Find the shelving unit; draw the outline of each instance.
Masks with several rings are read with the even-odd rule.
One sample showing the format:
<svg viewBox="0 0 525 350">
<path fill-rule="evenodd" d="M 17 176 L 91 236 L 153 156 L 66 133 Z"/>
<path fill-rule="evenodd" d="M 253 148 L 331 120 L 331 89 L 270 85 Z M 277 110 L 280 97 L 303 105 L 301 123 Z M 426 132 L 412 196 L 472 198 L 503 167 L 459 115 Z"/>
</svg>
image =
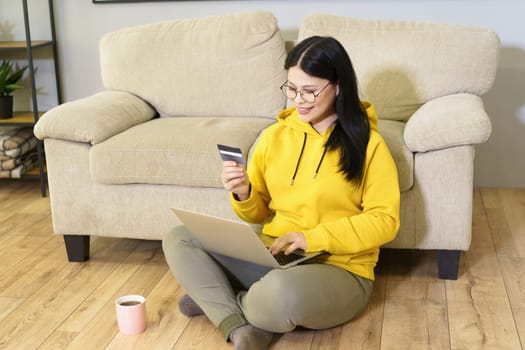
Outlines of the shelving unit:
<svg viewBox="0 0 525 350">
<path fill-rule="evenodd" d="M 25 40 L 21 41 L 0 41 L 0 59 L 12 52 L 16 52 L 25 51 L 29 68 L 29 72 L 31 95 L 32 111 L 26 112 L 15 112 L 13 118 L 0 120 L 0 126 L 31 126 L 35 124 L 43 113 L 40 109 L 37 96 L 36 83 L 36 75 L 34 61 L 34 51 L 46 47 L 51 47 L 53 52 L 52 57 L 54 65 L 56 88 L 57 104 L 62 104 L 62 93 L 60 81 L 55 27 L 54 10 L 53 0 L 48 0 L 48 5 L 51 36 L 50 40 L 42 40 L 32 41 L 31 36 L 31 22 L 29 17 L 28 0 L 16 1 L 22 8 L 24 20 Z M 28 172 L 23 176 L 38 176 L 40 180 L 42 197 L 45 197 L 47 192 L 47 174 L 45 164 L 45 157 L 43 144 L 40 140 L 37 145 L 38 161 L 38 170 Z"/>
</svg>

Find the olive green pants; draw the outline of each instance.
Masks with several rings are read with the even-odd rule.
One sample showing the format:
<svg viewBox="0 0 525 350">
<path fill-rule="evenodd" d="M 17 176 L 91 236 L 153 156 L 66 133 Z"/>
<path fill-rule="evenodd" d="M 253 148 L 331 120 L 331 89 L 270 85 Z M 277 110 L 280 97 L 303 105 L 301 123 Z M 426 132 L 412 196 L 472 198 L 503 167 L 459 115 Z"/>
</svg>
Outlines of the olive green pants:
<svg viewBox="0 0 525 350">
<path fill-rule="evenodd" d="M 234 329 L 248 323 L 269 332 L 284 333 L 292 330 L 297 326 L 313 329 L 323 329 L 333 327 L 349 321 L 366 307 L 372 290 L 372 281 L 353 274 L 342 269 L 328 264 L 305 264 L 286 269 L 272 269 L 204 251 L 199 242 L 182 226 L 177 226 L 164 237 L 163 249 L 168 264 L 176 279 L 187 293 L 201 308 L 214 325 L 219 329 L 226 339 Z"/>
</svg>

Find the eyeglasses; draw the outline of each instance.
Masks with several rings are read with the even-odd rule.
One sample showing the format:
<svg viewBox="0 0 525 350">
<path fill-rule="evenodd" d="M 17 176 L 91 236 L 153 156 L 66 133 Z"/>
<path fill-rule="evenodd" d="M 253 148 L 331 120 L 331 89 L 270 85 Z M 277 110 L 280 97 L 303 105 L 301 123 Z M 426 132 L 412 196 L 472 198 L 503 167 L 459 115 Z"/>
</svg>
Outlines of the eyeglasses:
<svg viewBox="0 0 525 350">
<path fill-rule="evenodd" d="M 299 94 L 304 101 L 310 103 L 314 102 L 315 100 L 326 87 L 332 83 L 330 81 L 325 85 L 318 91 L 317 92 L 308 90 L 298 90 L 291 87 L 287 84 L 289 82 L 285 82 L 280 88 L 284 95 L 288 98 L 292 100 L 295 100 L 298 94 Z"/>
</svg>

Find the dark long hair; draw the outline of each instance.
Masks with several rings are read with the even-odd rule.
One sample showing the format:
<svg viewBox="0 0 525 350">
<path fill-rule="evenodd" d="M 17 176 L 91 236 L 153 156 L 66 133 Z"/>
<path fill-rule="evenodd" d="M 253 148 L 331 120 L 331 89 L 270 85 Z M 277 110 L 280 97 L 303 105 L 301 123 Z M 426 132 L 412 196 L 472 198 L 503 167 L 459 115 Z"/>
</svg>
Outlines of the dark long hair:
<svg viewBox="0 0 525 350">
<path fill-rule="evenodd" d="M 340 42 L 331 37 L 314 36 L 305 39 L 295 46 L 288 56 L 285 62 L 285 70 L 297 66 L 308 75 L 326 79 L 333 83 L 339 84 L 339 92 L 335 101 L 335 110 L 338 117 L 334 128 L 325 146 L 329 150 L 341 149 L 340 168 L 347 180 L 357 185 L 361 184 L 363 178 L 366 156 L 366 151 L 370 135 L 370 127 L 367 115 L 359 99 L 357 79 L 354 69 L 348 54 Z"/>
</svg>

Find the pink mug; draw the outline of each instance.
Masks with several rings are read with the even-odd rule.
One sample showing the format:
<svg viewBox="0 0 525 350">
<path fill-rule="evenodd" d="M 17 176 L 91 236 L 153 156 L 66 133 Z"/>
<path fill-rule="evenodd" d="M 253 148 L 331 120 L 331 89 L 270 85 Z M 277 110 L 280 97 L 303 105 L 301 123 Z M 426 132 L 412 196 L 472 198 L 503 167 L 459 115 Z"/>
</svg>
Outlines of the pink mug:
<svg viewBox="0 0 525 350">
<path fill-rule="evenodd" d="M 138 295 L 126 295 L 116 299 L 116 308 L 117 320 L 120 331 L 125 334 L 135 334 L 142 333 L 146 327 L 146 316 L 145 297 Z"/>
</svg>

